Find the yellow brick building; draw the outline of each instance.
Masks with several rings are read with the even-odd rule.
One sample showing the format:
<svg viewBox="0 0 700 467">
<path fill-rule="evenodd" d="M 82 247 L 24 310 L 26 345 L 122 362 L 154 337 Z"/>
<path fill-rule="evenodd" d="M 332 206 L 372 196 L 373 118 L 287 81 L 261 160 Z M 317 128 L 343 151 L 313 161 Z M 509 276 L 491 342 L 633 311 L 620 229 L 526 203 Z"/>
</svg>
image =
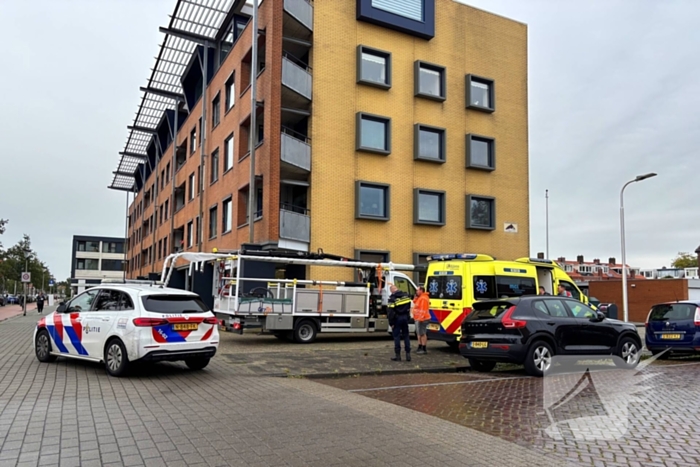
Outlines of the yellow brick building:
<svg viewBox="0 0 700 467">
<path fill-rule="evenodd" d="M 134 194 L 128 212 L 126 272 L 132 278 L 159 273 L 168 254 L 185 251 L 237 250 L 245 244 L 263 250 L 317 251 L 361 259 L 417 264 L 430 253 L 483 252 L 506 260 L 528 255 L 529 242 L 527 68 L 527 28 L 523 24 L 449 0 L 267 0 L 259 2 L 257 31 L 252 27 L 253 0 L 193 0 L 187 3 L 175 2 L 176 24 L 169 26 L 128 138 L 110 188 Z M 352 271 L 323 269 L 317 271 L 295 270 L 286 274 L 322 279 L 350 279 Z M 255 109 L 252 113 L 252 82 L 256 83 Z M 196 280 L 205 295 L 209 294 L 204 280 Z M 255 173 L 251 175 L 251 154 L 255 155 Z M 258 62 L 252 67 L 254 43 Z"/>
<path fill-rule="evenodd" d="M 314 2 L 313 73 L 313 110 L 311 122 L 312 165 L 310 190 L 311 250 L 319 248 L 335 254 L 372 259 L 383 256 L 364 252 L 381 252 L 395 263 L 413 263 L 422 254 L 456 252 L 486 253 L 505 260 L 529 255 L 527 58 L 527 25 L 450 0 L 434 0 L 434 37 L 427 39 L 384 25 L 358 20 L 359 8 L 355 1 L 324 1 Z M 365 113 L 390 119 L 390 153 L 381 154 L 356 150 L 358 133 L 357 113 Z M 389 189 L 386 220 L 358 218 L 358 181 L 385 184 Z M 444 129 L 443 162 L 414 160 L 416 123 Z M 445 211 L 440 213 L 442 226 L 416 224 L 415 189 L 443 191 Z M 417 61 L 427 62 L 444 76 L 443 100 L 416 96 Z M 481 196 L 494 210 L 487 228 L 468 228 L 468 195 Z M 380 86 L 359 82 L 364 50 L 385 58 L 383 79 L 379 73 Z M 469 135 L 477 135 L 476 142 L 490 142 L 487 168 L 468 168 Z M 493 110 L 467 107 L 472 80 L 487 86 Z M 316 279 L 348 273 L 321 268 L 310 275 Z M 389 1 L 357 0 L 370 8 L 393 3 Z M 426 9 L 426 1 L 407 1 Z M 398 11 L 396 20 L 411 13 Z"/>
</svg>

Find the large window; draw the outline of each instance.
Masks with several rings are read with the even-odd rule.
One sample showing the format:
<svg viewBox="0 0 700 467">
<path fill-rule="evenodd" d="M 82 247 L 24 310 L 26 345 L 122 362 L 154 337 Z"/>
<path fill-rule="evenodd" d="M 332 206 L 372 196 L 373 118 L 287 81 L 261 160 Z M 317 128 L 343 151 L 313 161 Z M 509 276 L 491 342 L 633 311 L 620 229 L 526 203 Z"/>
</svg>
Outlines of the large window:
<svg viewBox="0 0 700 467">
<path fill-rule="evenodd" d="M 495 111 L 495 85 L 494 80 L 473 75 L 466 75 L 466 90 L 467 94 L 466 98 L 467 104 L 467 108 L 471 108 L 491 112 Z"/>
<path fill-rule="evenodd" d="M 120 260 L 114 260 L 102 259 L 101 270 L 106 271 L 121 271 L 123 267 L 122 265 L 124 261 Z"/>
<path fill-rule="evenodd" d="M 223 168 L 224 174 L 233 167 L 234 134 L 230 134 L 226 139 L 224 143 L 224 155 Z"/>
<path fill-rule="evenodd" d="M 378 183 L 374 183 L 358 181 L 356 184 L 356 217 L 363 219 L 388 220 L 390 216 L 390 189 L 389 185 Z"/>
<path fill-rule="evenodd" d="M 445 225 L 445 219 L 446 195 L 444 191 L 418 189 L 414 189 L 414 224 Z"/>
<path fill-rule="evenodd" d="M 423 21 L 423 8 L 424 0 L 371 0 L 372 7 L 413 20 L 421 22 Z"/>
<path fill-rule="evenodd" d="M 230 197 L 222 202 L 222 233 L 226 233 L 232 230 L 232 200 Z"/>
<path fill-rule="evenodd" d="M 387 89 L 391 87 L 391 53 L 359 45 L 357 48 L 357 82 L 360 83 L 382 88 Z"/>
<path fill-rule="evenodd" d="M 111 242 L 103 242 L 102 245 L 102 252 L 105 253 L 123 253 L 123 243 Z"/>
<path fill-rule="evenodd" d="M 225 84 L 225 108 L 227 112 L 235 103 L 235 73 L 232 73 L 228 79 Z"/>
<path fill-rule="evenodd" d="M 213 183 L 217 181 L 219 177 L 219 150 L 217 147 L 212 153 L 211 160 L 210 183 Z"/>
<path fill-rule="evenodd" d="M 77 242 L 77 251 L 94 252 L 99 252 L 100 249 L 99 242 L 87 241 L 81 241 Z"/>
<path fill-rule="evenodd" d="M 220 122 L 220 93 L 217 93 L 216 97 L 212 100 L 212 128 L 216 128 Z"/>
<path fill-rule="evenodd" d="M 414 159 L 441 163 L 446 161 L 446 130 L 443 128 L 438 128 L 420 124 L 414 125 Z"/>
<path fill-rule="evenodd" d="M 442 66 L 420 61 L 414 62 L 414 95 L 440 101 L 446 100 L 446 69 Z"/>
<path fill-rule="evenodd" d="M 473 229 L 490 230 L 495 230 L 495 199 L 491 197 L 471 195 L 467 195 L 467 228 Z"/>
<path fill-rule="evenodd" d="M 495 170 L 495 140 L 492 138 L 470 134 L 466 135 L 467 161 L 467 167 L 488 170 Z"/>
<path fill-rule="evenodd" d="M 387 155 L 391 153 L 391 119 L 389 118 L 358 112 L 356 115 L 356 150 Z"/>
<path fill-rule="evenodd" d="M 187 225 L 187 247 L 190 248 L 193 246 L 194 240 L 194 226 L 193 221 L 190 221 Z"/>
<path fill-rule="evenodd" d="M 193 200 L 195 197 L 195 183 L 196 178 L 195 177 L 195 173 L 193 172 L 189 177 L 189 200 Z"/>
<path fill-rule="evenodd" d="M 99 261 L 100 260 L 96 259 L 81 258 L 76 260 L 76 270 L 99 270 Z"/>
<path fill-rule="evenodd" d="M 217 226 L 218 212 L 218 208 L 219 207 L 215 206 L 209 209 L 209 238 L 211 239 L 217 236 Z"/>
</svg>

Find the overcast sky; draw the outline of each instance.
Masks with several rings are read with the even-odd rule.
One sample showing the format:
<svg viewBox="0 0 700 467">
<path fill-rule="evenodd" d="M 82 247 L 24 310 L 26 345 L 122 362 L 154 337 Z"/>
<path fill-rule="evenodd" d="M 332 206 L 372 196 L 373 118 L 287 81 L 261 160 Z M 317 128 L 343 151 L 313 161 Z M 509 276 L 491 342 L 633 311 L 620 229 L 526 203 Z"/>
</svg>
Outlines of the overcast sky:
<svg viewBox="0 0 700 467">
<path fill-rule="evenodd" d="M 700 220 L 695 203 L 700 197 L 700 184 L 695 183 L 697 152 L 700 147 L 700 61 L 696 58 L 700 47 L 700 2 L 693 0 L 636 1 L 476 0 L 464 2 L 529 24 L 530 182 L 531 255 L 545 250 L 545 189 L 550 191 L 550 257 L 620 258 L 619 221 L 619 191 L 624 183 L 639 174 L 658 171 L 658 177 L 630 186 L 626 191 L 627 262 L 639 267 L 662 267 L 679 251 L 693 251 L 700 243 Z M 140 98 L 139 86 L 144 86 L 162 38 L 157 27 L 165 26 L 176 0 L 0 0 L 0 42 L 5 53 L 0 81 L 4 111 L 0 112 L 0 216 L 11 220 L 2 242 L 7 247 L 19 240 L 24 232 L 31 235 L 34 247 L 60 281 L 70 274 L 71 235 L 124 236 L 125 194 L 107 189 Z"/>
</svg>

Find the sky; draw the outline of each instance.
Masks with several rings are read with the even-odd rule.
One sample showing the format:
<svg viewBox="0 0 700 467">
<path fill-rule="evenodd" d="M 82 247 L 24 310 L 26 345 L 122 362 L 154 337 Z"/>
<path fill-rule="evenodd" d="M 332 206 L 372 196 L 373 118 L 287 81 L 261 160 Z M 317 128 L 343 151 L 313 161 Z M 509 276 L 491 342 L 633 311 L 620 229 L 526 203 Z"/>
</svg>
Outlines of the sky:
<svg viewBox="0 0 700 467">
<path fill-rule="evenodd" d="M 625 191 L 627 260 L 631 265 L 646 268 L 667 266 L 678 251 L 693 251 L 700 243 L 700 221 L 694 201 L 700 198 L 700 184 L 694 183 L 693 156 L 700 146 L 700 60 L 696 60 L 700 44 L 700 3 L 695 0 L 589 0 L 582 3 L 556 0 L 464 0 L 468 4 L 528 24 L 529 45 L 530 185 L 531 255 L 546 251 L 545 190 L 549 190 L 549 257 L 620 259 L 619 197 L 622 186 L 637 175 L 655 171 L 659 176 L 630 186 Z M 6 248 L 29 233 L 33 247 L 60 281 L 69 276 L 72 235 L 124 236 L 125 193 L 108 189 L 140 98 L 139 86 L 144 86 L 163 37 L 157 27 L 166 25 L 176 0 L 0 0 L 0 41 L 4 46 L 4 64 L 0 79 L 4 109 L 0 114 L 0 218 L 11 219 L 6 232 L 0 239 Z"/>
</svg>

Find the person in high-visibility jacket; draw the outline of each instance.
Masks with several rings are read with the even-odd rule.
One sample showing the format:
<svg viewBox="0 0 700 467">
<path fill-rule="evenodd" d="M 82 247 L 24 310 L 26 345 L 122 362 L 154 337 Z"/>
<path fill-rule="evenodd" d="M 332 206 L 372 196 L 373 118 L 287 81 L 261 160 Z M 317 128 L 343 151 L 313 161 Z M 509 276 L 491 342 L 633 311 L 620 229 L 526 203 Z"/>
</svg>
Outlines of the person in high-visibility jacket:
<svg viewBox="0 0 700 467">
<path fill-rule="evenodd" d="M 404 339 L 404 349 L 406 353 L 406 361 L 411 361 L 410 352 L 410 347 L 409 322 L 412 299 L 404 292 L 398 289 L 395 285 L 391 284 L 390 289 L 391 294 L 389 298 L 388 309 L 388 314 L 389 324 L 391 324 L 395 347 L 395 357 L 390 359 L 394 361 L 401 361 L 400 347 L 401 339 Z"/>
<path fill-rule="evenodd" d="M 430 320 L 429 305 L 430 297 L 425 291 L 424 287 L 418 287 L 414 301 L 413 314 L 418 342 L 418 347 L 417 354 L 427 354 L 427 326 Z"/>
</svg>

